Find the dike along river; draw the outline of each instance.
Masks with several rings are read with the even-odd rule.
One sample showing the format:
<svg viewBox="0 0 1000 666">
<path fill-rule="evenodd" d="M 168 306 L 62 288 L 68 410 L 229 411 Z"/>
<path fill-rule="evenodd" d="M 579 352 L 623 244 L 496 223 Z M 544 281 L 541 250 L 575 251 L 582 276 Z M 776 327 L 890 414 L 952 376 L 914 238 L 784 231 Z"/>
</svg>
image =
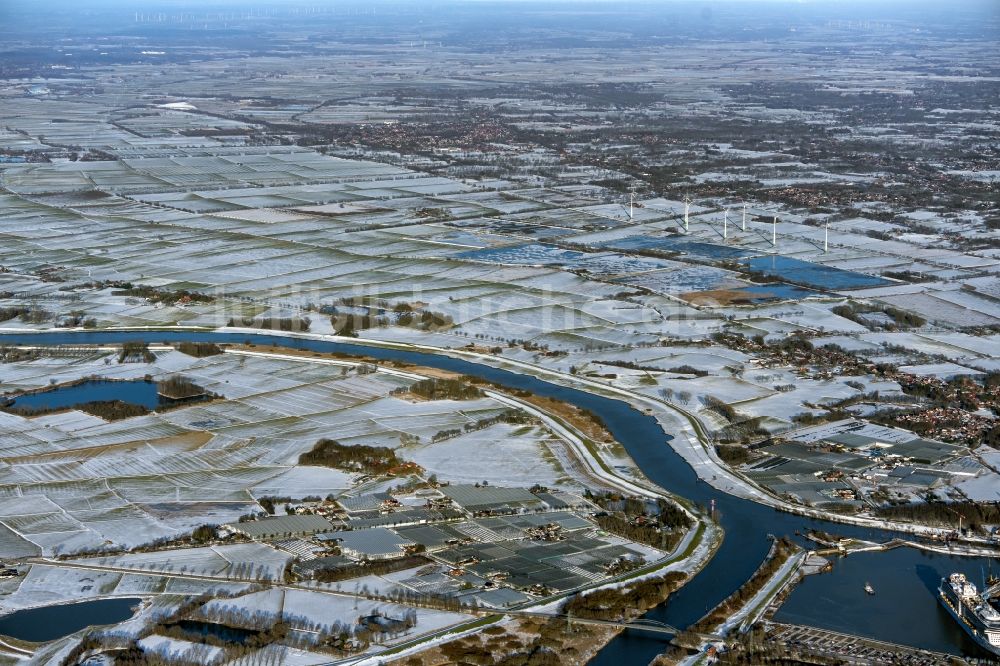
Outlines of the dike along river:
<svg viewBox="0 0 1000 666">
<path fill-rule="evenodd" d="M 291 337 L 273 333 L 252 334 L 175 331 L 103 331 L 0 334 L 0 345 L 117 344 L 133 341 L 153 343 L 202 342 L 269 345 L 406 362 L 480 377 L 498 384 L 562 400 L 597 413 L 648 478 L 671 492 L 706 506 L 714 498 L 725 538 L 715 557 L 697 576 L 662 605 L 651 610 L 646 616 L 682 628 L 691 624 L 747 581 L 768 553 L 769 535 L 788 536 L 811 529 L 876 540 L 889 540 L 890 533 L 791 515 L 723 493 L 698 480 L 692 468 L 668 445 L 669 439 L 653 418 L 634 409 L 625 402 L 550 383 L 536 378 L 438 354 L 388 349 L 372 346 Z M 834 572 L 808 578 L 790 597 L 775 619 L 822 627 L 937 651 L 986 657 L 939 606 L 934 591 L 942 575 L 961 570 L 974 581 L 980 580 L 983 560 L 927 553 L 901 548 L 835 565 Z M 646 664 L 666 647 L 662 639 L 630 630 L 619 635 L 590 662 L 597 665 Z M 863 586 L 869 580 L 877 592 L 874 597 L 865 594 Z"/>
</svg>

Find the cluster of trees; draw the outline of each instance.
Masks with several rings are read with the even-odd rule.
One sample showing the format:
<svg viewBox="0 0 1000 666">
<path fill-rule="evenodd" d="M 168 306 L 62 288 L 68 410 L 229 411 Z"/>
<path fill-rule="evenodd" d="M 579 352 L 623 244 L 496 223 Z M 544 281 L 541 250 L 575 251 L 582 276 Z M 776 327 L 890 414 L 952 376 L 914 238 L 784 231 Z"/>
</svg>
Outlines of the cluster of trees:
<svg viewBox="0 0 1000 666">
<path fill-rule="evenodd" d="M 420 328 L 426 330 L 438 329 L 451 327 L 454 323 L 453 318 L 449 315 L 428 310 L 422 310 L 418 312 L 410 311 L 405 311 L 398 314 L 396 323 L 401 326 L 408 326 Z"/>
<path fill-rule="evenodd" d="M 379 315 L 373 315 L 369 313 L 363 314 L 345 314 L 337 313 L 330 317 L 331 326 L 336 334 L 346 336 L 356 337 L 358 331 L 379 327 L 386 327 L 390 323 L 388 317 Z"/>
<path fill-rule="evenodd" d="M 337 311 L 336 306 L 327 309 L 332 310 L 331 323 L 335 331 L 342 335 L 353 335 L 358 331 L 372 328 L 389 326 L 394 320 L 389 315 L 390 310 L 394 315 L 396 325 L 420 328 L 425 330 L 451 327 L 454 322 L 450 315 L 425 309 L 403 302 L 393 304 L 383 299 L 374 299 L 367 297 L 345 297 L 338 301 L 343 306 L 360 309 L 361 312 L 346 313 Z"/>
<path fill-rule="evenodd" d="M 156 357 L 154 353 L 149 350 L 148 343 L 142 342 L 124 342 L 118 358 L 118 363 L 133 362 L 141 362 L 150 363 L 154 361 Z"/>
<path fill-rule="evenodd" d="M 119 648 L 132 643 L 132 639 L 120 638 L 112 634 L 106 633 L 87 632 L 78 643 L 65 654 L 60 662 L 60 666 L 77 666 L 90 653 L 104 649 Z M 167 663 L 162 661 L 158 663 L 150 661 L 150 666 L 156 666 Z M 132 661 L 128 664 L 137 664 L 142 662 Z"/>
<path fill-rule="evenodd" d="M 441 654 L 449 664 L 479 664 L 493 666 L 558 666 L 569 663 L 582 663 L 586 655 L 582 654 L 578 646 L 592 643 L 593 628 L 576 623 L 568 628 L 566 622 L 558 618 L 526 621 L 518 631 L 513 625 L 511 633 L 501 626 L 490 626 L 478 633 L 448 642 L 439 648 Z M 424 661 L 419 655 L 404 662 L 405 666 L 424 666 Z"/>
<path fill-rule="evenodd" d="M 475 605 L 474 600 L 472 605 L 463 603 L 459 597 L 445 594 L 417 592 L 408 588 L 396 588 L 381 598 L 396 603 L 419 607 L 424 607 L 457 612 L 467 609 Z"/>
<path fill-rule="evenodd" d="M 384 299 L 375 298 L 370 296 L 348 296 L 337 299 L 338 304 L 348 307 L 371 308 L 375 308 L 379 310 L 386 310 L 393 307 L 391 303 Z"/>
<path fill-rule="evenodd" d="M 0 346 L 0 362 L 7 363 L 11 363 L 25 361 L 30 361 L 38 359 L 41 355 L 38 350 L 26 350 L 13 347 L 8 347 Z"/>
<path fill-rule="evenodd" d="M 646 560 L 641 555 L 635 558 L 621 557 L 609 564 L 606 568 L 606 573 L 610 576 L 615 576 L 639 569 L 646 565 Z"/>
<path fill-rule="evenodd" d="M 918 328 L 923 326 L 927 323 L 925 319 L 914 313 L 891 306 L 886 306 L 883 311 L 895 321 L 897 326 L 904 328 Z"/>
<path fill-rule="evenodd" d="M 362 445 L 344 445 L 334 440 L 324 438 L 318 441 L 313 449 L 300 455 L 298 462 L 302 465 L 314 465 L 359 471 L 373 475 L 387 474 L 393 468 L 398 467 L 401 463 L 392 448 Z"/>
<path fill-rule="evenodd" d="M 51 313 L 41 308 L 33 306 L 11 306 L 0 308 L 0 322 L 7 321 L 15 318 L 19 318 L 26 323 L 42 323 L 48 320 L 52 317 Z"/>
<path fill-rule="evenodd" d="M 732 406 L 713 396 L 704 396 L 702 400 L 706 410 L 714 412 L 727 422 L 727 425 L 715 433 L 715 438 L 723 442 L 738 442 L 749 443 L 754 437 L 767 437 L 769 433 L 761 426 L 763 417 L 748 417 L 736 411 Z"/>
<path fill-rule="evenodd" d="M 72 311 L 56 324 L 58 327 L 67 328 L 94 328 L 98 325 L 95 317 L 87 317 L 85 313 L 80 311 Z"/>
<path fill-rule="evenodd" d="M 676 397 L 679 402 L 686 404 L 690 402 L 693 396 L 690 391 L 683 390 L 675 393 L 675 391 L 671 388 L 664 388 L 660 390 L 661 396 L 670 403 Z"/>
<path fill-rule="evenodd" d="M 639 543 L 643 543 L 664 550 L 669 550 L 679 541 L 680 533 L 670 531 L 660 527 L 653 523 L 640 523 L 612 514 L 597 515 L 595 519 L 601 529 Z"/>
<path fill-rule="evenodd" d="M 75 405 L 75 409 L 79 410 L 108 421 L 119 420 L 147 414 L 151 411 L 142 405 L 117 400 L 111 401 L 93 401 Z"/>
<path fill-rule="evenodd" d="M 729 404 L 711 395 L 701 398 L 706 411 L 711 411 L 716 413 L 729 423 L 734 423 L 740 420 L 740 416 L 736 410 Z"/>
<path fill-rule="evenodd" d="M 579 593 L 571 597 L 563 606 L 562 612 L 579 618 L 610 620 L 627 620 L 665 601 L 671 592 L 677 590 L 686 578 L 686 574 L 679 572 L 670 572 L 660 577 L 645 579 L 619 588 L 605 588 L 586 593 Z"/>
<path fill-rule="evenodd" d="M 670 528 L 682 528 L 687 529 L 693 525 L 691 518 L 681 509 L 674 504 L 662 498 L 656 498 L 655 504 L 642 497 L 627 497 L 615 492 L 608 491 L 595 493 L 587 488 L 584 492 L 585 498 L 593 502 L 604 509 L 622 513 L 628 518 L 643 517 L 650 518 L 657 524 Z"/>
<path fill-rule="evenodd" d="M 895 322 L 884 327 L 889 330 L 897 328 L 918 328 L 926 324 L 926 320 L 916 314 L 891 306 L 862 305 L 853 302 L 831 308 L 832 313 L 868 328 L 876 328 L 864 315 L 874 313 L 884 313 Z"/>
<path fill-rule="evenodd" d="M 286 332 L 305 332 L 309 331 L 311 322 L 307 317 L 283 317 L 279 318 L 273 317 L 258 318 L 250 317 L 229 318 L 227 325 L 230 327 L 239 327 L 275 330 Z"/>
<path fill-rule="evenodd" d="M 224 349 L 214 343 L 194 342 L 181 342 L 174 347 L 179 351 L 187 355 L 199 358 L 222 354 Z"/>
<path fill-rule="evenodd" d="M 276 511 L 276 506 L 283 503 L 286 514 L 292 514 L 292 509 L 291 504 L 296 499 L 289 496 L 269 496 L 261 496 L 257 501 L 265 510 L 270 515 L 274 515 Z M 321 496 L 311 495 L 300 498 L 302 502 L 318 502 L 322 501 Z M 253 518 L 254 514 L 250 514 L 246 520 L 240 520 L 240 522 L 246 522 Z M 333 494 L 327 496 L 327 500 L 334 500 Z"/>
<path fill-rule="evenodd" d="M 383 575 L 425 565 L 432 561 L 422 555 L 408 555 L 403 557 L 383 560 L 362 561 L 341 566 L 315 570 L 314 579 L 320 582 L 337 582 L 370 575 Z"/>
<path fill-rule="evenodd" d="M 646 544 L 664 550 L 671 550 L 681 538 L 682 531 L 690 528 L 693 524 L 691 519 L 683 510 L 664 499 L 658 498 L 655 505 L 641 497 L 624 497 L 618 493 L 607 492 L 595 494 L 586 489 L 585 497 L 605 509 L 609 513 L 599 514 L 594 518 L 602 529 L 633 541 Z"/>
<path fill-rule="evenodd" d="M 482 390 L 471 384 L 463 378 L 459 379 L 443 378 L 428 378 L 416 382 L 408 387 L 400 387 L 392 391 L 393 396 L 408 393 L 430 400 L 470 400 L 479 398 L 483 396 Z"/>
<path fill-rule="evenodd" d="M 438 207 L 423 207 L 416 210 L 416 216 L 420 218 L 429 218 L 438 221 L 444 221 L 453 219 L 452 214 L 447 209 Z"/>
<path fill-rule="evenodd" d="M 137 297 L 142 298 L 154 303 L 174 304 L 180 301 L 191 302 L 210 303 L 214 301 L 213 297 L 203 294 L 186 290 L 166 290 L 144 285 L 133 285 L 129 283 L 116 283 L 119 289 L 112 292 L 112 295 Z"/>
<path fill-rule="evenodd" d="M 716 445 L 715 450 L 720 459 L 727 464 L 734 466 L 738 466 L 743 464 L 750 460 L 751 456 L 750 450 L 743 446 L 737 445 Z"/>
<path fill-rule="evenodd" d="M 692 374 L 699 377 L 703 377 L 709 375 L 708 371 L 699 369 L 686 364 L 672 368 L 667 371 L 678 374 Z"/>
<path fill-rule="evenodd" d="M 191 534 L 191 540 L 196 543 L 205 543 L 214 540 L 216 537 L 218 526 L 219 525 L 205 524 L 194 529 Z"/>
<path fill-rule="evenodd" d="M 499 423 L 503 423 L 515 425 L 521 425 L 533 422 L 532 416 L 526 412 L 518 409 L 508 409 L 496 415 L 479 419 L 475 422 L 467 423 L 462 427 L 465 432 L 470 432 L 484 429 L 491 426 Z"/>
<path fill-rule="evenodd" d="M 982 445 L 989 446 L 993 448 L 1000 449 L 1000 424 L 996 424 L 983 431 L 981 443 Z"/>
<path fill-rule="evenodd" d="M 359 631 L 363 628 L 372 632 L 372 634 L 387 634 L 394 635 L 402 633 L 416 626 L 417 622 L 417 614 L 415 610 L 409 609 L 404 613 L 402 617 L 397 618 L 389 616 L 377 610 L 373 615 L 366 618 L 361 618 Z"/>
<path fill-rule="evenodd" d="M 261 507 L 270 515 L 274 515 L 276 511 L 276 505 L 283 503 L 287 503 L 292 501 L 292 498 L 287 496 L 262 496 L 257 500 Z"/>
<path fill-rule="evenodd" d="M 176 375 L 157 382 L 157 391 L 164 396 L 173 400 L 179 400 L 208 395 L 203 387 L 183 375 Z"/>
<path fill-rule="evenodd" d="M 908 270 L 903 270 L 901 271 L 883 271 L 881 276 L 888 278 L 911 283 L 922 283 L 936 280 L 933 276 Z"/>
<path fill-rule="evenodd" d="M 737 422 L 731 423 L 716 433 L 716 438 L 721 442 L 739 442 L 747 444 L 756 439 L 768 437 L 770 433 L 762 426 L 763 418 L 761 415 L 756 417 L 748 418 Z"/>
<path fill-rule="evenodd" d="M 444 429 L 437 432 L 431 437 L 431 442 L 436 443 L 462 435 L 462 429 L 452 428 L 450 429 Z"/>
<path fill-rule="evenodd" d="M 828 412 L 819 413 L 807 412 L 801 412 L 791 416 L 791 421 L 797 424 L 805 426 L 812 425 L 838 419 L 838 415 Z"/>
<path fill-rule="evenodd" d="M 525 412 L 515 409 L 510 409 L 491 417 L 486 417 L 473 422 L 467 423 L 460 429 L 456 428 L 444 429 L 437 432 L 431 437 L 431 441 L 435 443 L 458 436 L 464 433 L 473 432 L 487 428 L 498 423 L 505 423 L 518 425 L 532 423 L 532 417 Z M 415 441 L 420 441 L 418 436 Z"/>
<path fill-rule="evenodd" d="M 643 365 L 633 361 L 609 359 L 610 360 L 601 360 L 600 363 L 606 365 L 650 372 L 662 372 L 663 368 L 652 366 Z M 527 348 L 527 343 L 524 347 Z"/>
</svg>

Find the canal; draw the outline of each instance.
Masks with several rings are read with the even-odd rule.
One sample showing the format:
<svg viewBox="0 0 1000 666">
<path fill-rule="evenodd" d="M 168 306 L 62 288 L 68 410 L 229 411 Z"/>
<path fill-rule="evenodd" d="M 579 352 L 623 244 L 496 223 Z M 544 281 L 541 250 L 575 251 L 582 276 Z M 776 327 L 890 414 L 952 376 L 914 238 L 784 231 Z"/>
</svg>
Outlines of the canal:
<svg viewBox="0 0 1000 666">
<path fill-rule="evenodd" d="M 153 343 L 202 342 L 267 345 L 404 362 L 475 376 L 508 387 L 562 400 L 597 413 L 649 479 L 671 492 L 706 506 L 715 499 L 719 521 L 727 534 L 716 555 L 700 573 L 662 605 L 647 612 L 647 617 L 682 628 L 691 624 L 747 581 L 765 557 L 770 546 L 769 535 L 789 536 L 812 529 L 872 540 L 887 540 L 893 536 L 887 532 L 796 516 L 723 493 L 700 481 L 691 467 L 669 446 L 669 438 L 654 419 L 622 401 L 555 384 L 530 376 L 438 354 L 392 349 L 356 344 L 290 337 L 269 333 L 227 333 L 183 331 L 88 331 L 0 334 L 0 345 L 118 344 L 133 341 Z M 984 653 L 940 611 L 932 590 L 937 578 L 958 570 L 979 581 L 981 559 L 924 553 L 902 548 L 839 564 L 821 583 L 839 594 L 836 599 L 824 603 L 817 584 L 809 580 L 791 595 L 783 619 L 938 651 L 985 657 Z M 646 664 L 666 647 L 663 641 L 637 632 L 624 632 L 613 640 L 589 663 L 598 665 Z M 882 594 L 874 605 L 862 590 L 867 580 Z M 889 601 L 897 613 L 885 613 L 883 597 Z"/>
</svg>

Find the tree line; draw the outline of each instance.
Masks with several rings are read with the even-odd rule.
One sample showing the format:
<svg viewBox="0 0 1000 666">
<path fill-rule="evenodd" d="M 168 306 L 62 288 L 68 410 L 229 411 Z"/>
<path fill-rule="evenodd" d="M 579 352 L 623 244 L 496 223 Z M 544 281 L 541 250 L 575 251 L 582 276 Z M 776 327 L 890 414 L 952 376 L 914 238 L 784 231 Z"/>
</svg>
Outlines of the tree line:
<svg viewBox="0 0 1000 666">
<path fill-rule="evenodd" d="M 228 320 L 227 326 L 234 327 L 255 328 L 259 329 L 276 330 L 286 332 L 306 332 L 310 330 L 311 321 L 306 317 L 266 317 L 262 318 L 248 317 L 233 317 Z"/>
<path fill-rule="evenodd" d="M 975 531 L 983 526 L 1000 524 L 1000 503 L 977 502 L 969 501 L 952 502 L 930 501 L 917 503 L 878 507 L 874 512 L 879 516 L 887 519 L 957 527 L 959 522 L 959 515 L 962 515 L 962 527 Z"/>
<path fill-rule="evenodd" d="M 665 601 L 671 593 L 680 587 L 687 575 L 681 572 L 670 572 L 658 577 L 641 580 L 626 586 L 603 588 L 589 592 L 583 592 L 573 595 L 562 607 L 562 613 L 576 617 L 590 619 L 615 620 L 628 620 Z"/>
</svg>

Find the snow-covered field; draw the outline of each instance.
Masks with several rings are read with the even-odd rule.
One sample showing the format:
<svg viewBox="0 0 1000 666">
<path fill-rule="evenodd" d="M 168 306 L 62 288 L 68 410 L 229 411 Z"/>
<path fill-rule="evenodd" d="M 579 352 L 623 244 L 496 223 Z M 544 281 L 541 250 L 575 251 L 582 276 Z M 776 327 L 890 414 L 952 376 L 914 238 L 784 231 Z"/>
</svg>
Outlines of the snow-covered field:
<svg viewBox="0 0 1000 666">
<path fill-rule="evenodd" d="M 78 359 L 43 358 L 36 361 L 3 364 L 4 375 L 18 388 L 44 388 L 52 377 L 68 382 L 91 374 L 132 380 L 150 374 L 155 380 L 181 374 L 225 399 L 112 422 L 72 411 L 29 419 L 0 412 L 3 457 L 8 463 L 0 472 L 0 519 L 7 545 L 1 555 L 70 553 L 116 545 L 132 547 L 188 532 L 201 525 L 234 522 L 243 514 L 260 509 L 255 500 L 266 495 L 295 497 L 339 495 L 354 485 L 353 476 L 340 470 L 295 465 L 299 457 L 322 438 L 334 438 L 345 444 L 400 447 L 402 434 L 419 436 L 421 445 L 403 454 L 431 470 L 453 475 L 455 480 L 483 480 L 454 467 L 464 450 L 483 454 L 494 462 L 491 480 L 529 486 L 537 470 L 551 470 L 535 480 L 556 481 L 557 472 L 544 458 L 542 443 L 549 435 L 533 428 L 513 436 L 513 430 L 496 428 L 431 445 L 433 435 L 497 415 L 507 407 L 487 398 L 468 401 L 414 401 L 389 394 L 413 381 L 385 373 L 362 375 L 347 367 L 283 359 L 224 354 L 197 359 L 173 350 L 157 350 L 154 363 L 119 363 L 109 351 Z M 221 572 L 222 567 L 200 561 L 186 562 L 177 555 L 171 566 Z M 273 577 L 276 571 L 265 558 L 258 563 Z"/>
</svg>

